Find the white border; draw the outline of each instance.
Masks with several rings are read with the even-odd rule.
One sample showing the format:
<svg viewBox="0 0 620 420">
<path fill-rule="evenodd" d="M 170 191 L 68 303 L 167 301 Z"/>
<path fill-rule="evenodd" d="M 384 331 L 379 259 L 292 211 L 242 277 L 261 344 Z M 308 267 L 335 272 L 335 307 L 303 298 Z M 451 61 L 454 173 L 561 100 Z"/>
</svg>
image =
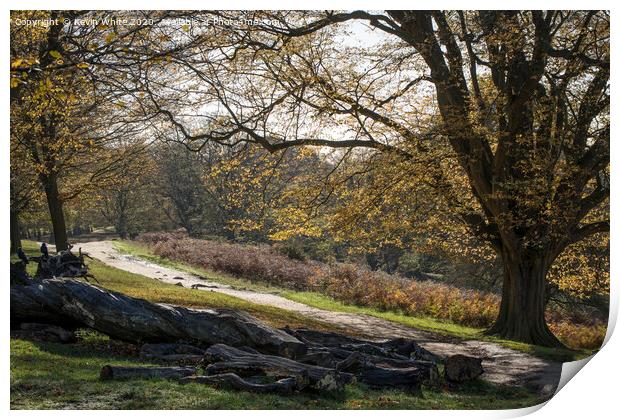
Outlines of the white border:
<svg viewBox="0 0 620 420">
<path fill-rule="evenodd" d="M 379 6 L 384 9 L 426 8 L 445 9 L 492 9 L 496 8 L 521 9 L 557 8 L 562 9 L 602 9 L 611 10 L 615 20 L 614 5 L 611 1 L 548 1 L 544 3 L 530 0 L 510 3 L 501 3 L 490 1 L 473 1 L 463 2 L 439 0 L 414 4 L 410 1 L 333 1 L 317 0 L 303 4 L 280 0 L 256 2 L 245 1 L 227 2 L 208 2 L 193 0 L 176 0 L 172 2 L 134 1 L 130 0 L 84 1 L 69 0 L 62 2 L 31 0 L 4 6 L 6 11 L 1 24 L 4 36 L 1 61 L 6 73 L 9 68 L 9 33 L 8 26 L 10 9 L 137 9 L 318 9 L 375 9 Z M 610 313 L 610 325 L 604 348 L 594 357 L 587 361 L 588 366 L 574 380 L 570 380 L 547 404 L 520 410 L 490 411 L 406 411 L 390 412 L 391 418 L 439 418 L 454 417 L 475 419 L 516 417 L 532 413 L 530 418 L 593 419 L 611 418 L 618 408 L 617 382 L 620 372 L 617 356 L 620 346 L 618 339 L 611 336 L 617 318 L 618 308 L 618 294 L 617 281 L 612 281 L 612 302 Z M 203 420 L 205 415 L 223 420 L 247 416 L 255 418 L 288 419 L 292 416 L 299 420 L 318 416 L 363 419 L 374 418 L 379 413 L 372 411 L 317 412 L 316 411 L 278 411 L 261 412 L 257 411 L 221 411 L 206 413 L 199 411 L 182 411 L 175 415 Z M 3 87 L 2 120 L 4 136 L 4 153 L 0 153 L 0 166 L 3 170 L 0 186 L 2 204 L 1 217 L 5 221 L 1 226 L 0 237 L 5 238 L 0 252 L 4 255 L 8 254 L 9 184 L 9 83 L 5 74 Z M 1 389 L 7 398 L 5 408 L 9 412 L 9 349 L 8 344 L 9 330 L 8 260 L 4 258 L 2 262 L 5 295 L 2 316 L 2 333 L 3 340 L 1 364 L 2 371 L 6 376 Z M 9 415 L 16 418 L 29 418 L 34 415 L 55 418 L 82 418 L 86 415 L 99 419 L 109 414 L 99 411 L 86 413 L 82 411 L 64 412 L 50 411 L 33 413 L 28 411 L 11 411 Z M 170 414 L 164 411 L 131 411 L 113 414 L 122 418 L 146 415 L 153 419 L 162 419 Z M 583 362 L 567 365 L 563 371 L 563 380 L 571 377 L 583 366 Z M 618 231 L 612 223 L 612 262 L 618 255 L 613 239 Z M 615 132 L 616 110 L 612 106 L 612 139 Z M 612 145 L 612 162 L 618 162 L 617 147 Z M 611 185 L 613 198 L 617 179 L 614 170 Z M 615 45 L 615 23 L 612 19 L 612 45 Z M 617 214 L 616 200 L 611 201 L 612 214 Z M 615 278 L 618 271 L 612 263 L 611 278 Z M 615 68 L 616 54 L 612 54 L 612 75 Z"/>
</svg>

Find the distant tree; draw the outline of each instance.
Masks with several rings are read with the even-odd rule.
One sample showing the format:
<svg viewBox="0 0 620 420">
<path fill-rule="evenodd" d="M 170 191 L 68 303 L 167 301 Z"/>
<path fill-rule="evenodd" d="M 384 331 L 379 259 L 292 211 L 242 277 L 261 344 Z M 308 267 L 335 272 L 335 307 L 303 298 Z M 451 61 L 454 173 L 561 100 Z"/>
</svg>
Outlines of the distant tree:
<svg viewBox="0 0 620 420">
<path fill-rule="evenodd" d="M 168 212 L 169 217 L 188 232 L 190 236 L 197 236 L 202 233 L 207 204 L 207 196 L 203 179 L 204 167 L 200 155 L 192 152 L 181 144 L 172 142 L 168 143 L 163 142 L 152 149 L 156 164 L 155 181 L 159 195 L 166 199 L 171 206 Z"/>
</svg>

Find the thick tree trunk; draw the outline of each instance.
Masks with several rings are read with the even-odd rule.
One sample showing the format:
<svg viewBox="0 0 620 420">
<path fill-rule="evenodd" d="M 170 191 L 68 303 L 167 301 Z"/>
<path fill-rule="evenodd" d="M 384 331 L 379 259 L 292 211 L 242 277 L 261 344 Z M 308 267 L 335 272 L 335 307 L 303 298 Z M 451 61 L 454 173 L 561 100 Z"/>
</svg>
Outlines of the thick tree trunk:
<svg viewBox="0 0 620 420">
<path fill-rule="evenodd" d="M 545 318 L 545 310 L 546 304 L 545 295 L 546 277 L 549 266 L 548 259 L 544 256 L 526 257 L 509 252 L 504 252 L 502 256 L 504 271 L 504 278 L 500 308 L 497 320 L 487 333 L 511 340 L 520 341 L 526 343 L 552 347 L 564 347 L 548 328 Z"/>
<path fill-rule="evenodd" d="M 16 250 L 22 246 L 21 241 L 19 222 L 19 217 L 18 213 L 14 211 L 10 211 L 10 252 L 12 253 L 16 252 Z"/>
<path fill-rule="evenodd" d="M 62 202 L 58 188 L 57 177 L 54 175 L 45 175 L 40 175 L 40 179 L 44 187 L 51 221 L 53 229 L 53 233 L 56 250 L 59 251 L 68 249 L 68 241 Z"/>
<path fill-rule="evenodd" d="M 243 311 L 216 309 L 193 309 L 170 305 L 153 303 L 106 290 L 80 281 L 59 278 L 51 280 L 32 281 L 28 284 L 11 284 L 11 321 L 14 325 L 19 322 L 46 322 L 64 326 L 86 326 L 121 340 L 138 343 L 150 342 L 154 343 L 186 341 L 205 346 L 220 343 L 225 343 L 234 346 L 249 346 L 266 352 L 292 357 L 305 353 L 307 346 L 291 335 L 263 324 Z"/>
</svg>

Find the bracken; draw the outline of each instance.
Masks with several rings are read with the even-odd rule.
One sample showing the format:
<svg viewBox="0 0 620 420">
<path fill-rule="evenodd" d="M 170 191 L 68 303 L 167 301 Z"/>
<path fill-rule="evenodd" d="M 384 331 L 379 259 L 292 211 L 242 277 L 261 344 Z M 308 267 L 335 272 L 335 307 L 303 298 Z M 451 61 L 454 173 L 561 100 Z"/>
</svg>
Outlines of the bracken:
<svg viewBox="0 0 620 420">
<path fill-rule="evenodd" d="M 138 239 L 149 246 L 154 254 L 169 259 L 251 280 L 264 282 L 287 289 L 320 292 L 345 303 L 399 312 L 410 316 L 425 316 L 447 320 L 466 326 L 479 328 L 488 327 L 496 319 L 500 298 L 494 294 L 462 289 L 437 282 L 413 280 L 345 263 L 326 264 L 313 261 L 302 261 L 285 256 L 269 245 L 243 245 L 217 241 L 192 239 L 180 232 L 168 233 L 149 233 L 141 235 Z M 605 336 L 606 324 L 599 320 L 567 320 L 567 316 L 548 309 L 547 318 L 551 329 L 558 338 L 568 346 L 575 349 L 590 349 L 599 348 Z"/>
</svg>

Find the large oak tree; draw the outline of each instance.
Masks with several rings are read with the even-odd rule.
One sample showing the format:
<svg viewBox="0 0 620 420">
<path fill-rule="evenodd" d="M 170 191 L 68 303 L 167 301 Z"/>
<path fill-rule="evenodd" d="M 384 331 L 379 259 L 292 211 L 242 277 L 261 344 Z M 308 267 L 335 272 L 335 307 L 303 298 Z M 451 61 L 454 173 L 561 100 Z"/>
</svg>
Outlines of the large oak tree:
<svg viewBox="0 0 620 420">
<path fill-rule="evenodd" d="M 165 72 L 152 69 L 151 78 L 145 85 L 150 103 L 178 137 L 196 150 L 209 141 L 225 144 L 258 143 L 270 151 L 305 145 L 373 150 L 405 161 L 425 161 L 438 193 L 452 195 L 453 174 L 447 174 L 435 151 L 445 142 L 468 188 L 471 204 L 454 206 L 453 211 L 476 237 L 492 248 L 503 261 L 504 281 L 499 317 L 489 332 L 510 339 L 550 346 L 560 345 L 545 323 L 547 274 L 554 261 L 567 247 L 597 233 L 609 231 L 609 221 L 604 210 L 609 199 L 609 13 L 597 11 L 493 11 L 489 12 L 395 11 L 381 13 L 357 12 L 215 13 L 215 17 L 235 21 L 242 24 L 188 28 L 188 37 L 217 32 L 219 43 L 175 52 L 165 66 L 175 72 L 166 80 Z M 172 87 L 181 80 L 192 85 L 192 94 L 176 95 Z M 374 29 L 374 35 L 359 30 L 359 21 Z M 209 13 L 200 15 L 197 21 L 214 16 Z M 412 182 L 421 174 L 411 173 Z"/>
</svg>

